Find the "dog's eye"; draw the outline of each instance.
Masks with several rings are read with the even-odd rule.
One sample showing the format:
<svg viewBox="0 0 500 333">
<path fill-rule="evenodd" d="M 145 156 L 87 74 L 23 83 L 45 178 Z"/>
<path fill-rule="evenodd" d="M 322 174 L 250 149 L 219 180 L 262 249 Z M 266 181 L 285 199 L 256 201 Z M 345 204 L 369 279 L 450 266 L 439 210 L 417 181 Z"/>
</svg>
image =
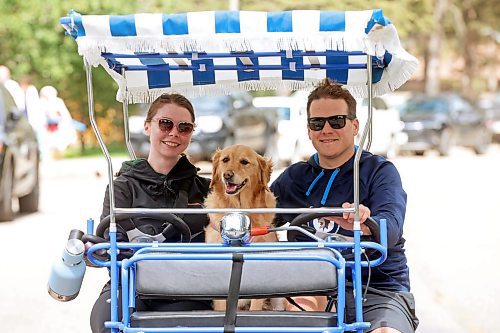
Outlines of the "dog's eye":
<svg viewBox="0 0 500 333">
<path fill-rule="evenodd" d="M 229 162 L 229 157 L 224 157 L 222 160 L 223 163 L 225 163 Z"/>
<path fill-rule="evenodd" d="M 244 159 L 243 159 L 239 162 L 243 165 L 246 165 L 250 163 L 248 160 Z"/>
</svg>

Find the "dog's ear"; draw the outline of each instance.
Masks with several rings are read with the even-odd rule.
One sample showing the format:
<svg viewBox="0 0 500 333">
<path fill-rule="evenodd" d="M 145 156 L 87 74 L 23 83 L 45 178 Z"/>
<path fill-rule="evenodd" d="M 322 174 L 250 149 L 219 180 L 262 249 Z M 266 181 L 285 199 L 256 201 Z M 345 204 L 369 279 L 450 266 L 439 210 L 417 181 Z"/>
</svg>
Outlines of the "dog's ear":
<svg viewBox="0 0 500 333">
<path fill-rule="evenodd" d="M 221 149 L 217 149 L 213 156 L 211 161 L 212 163 L 212 178 L 210 184 L 210 188 L 214 188 L 214 186 L 216 186 L 220 184 L 219 168 L 219 161 L 221 153 Z"/>
<path fill-rule="evenodd" d="M 273 168 L 273 164 L 271 158 L 263 157 L 259 155 L 258 159 L 260 168 L 260 179 L 265 188 L 267 188 L 270 181 Z"/>
</svg>

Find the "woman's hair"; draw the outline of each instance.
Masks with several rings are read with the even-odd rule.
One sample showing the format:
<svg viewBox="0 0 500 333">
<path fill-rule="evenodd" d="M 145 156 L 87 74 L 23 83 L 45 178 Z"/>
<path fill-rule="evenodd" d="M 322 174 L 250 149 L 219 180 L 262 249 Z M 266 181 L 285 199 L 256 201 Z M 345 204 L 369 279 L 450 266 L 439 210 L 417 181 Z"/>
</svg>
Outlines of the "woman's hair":
<svg viewBox="0 0 500 333">
<path fill-rule="evenodd" d="M 193 106 L 191 102 L 187 98 L 182 95 L 173 93 L 171 94 L 164 93 L 156 99 L 153 102 L 150 106 L 145 121 L 147 122 L 151 121 L 156 114 L 158 109 L 162 107 L 165 104 L 174 104 L 184 108 L 188 110 L 191 115 L 192 121 L 193 123 L 195 120 L 195 115 Z"/>
<path fill-rule="evenodd" d="M 339 84 L 333 81 L 328 78 L 326 78 L 318 84 L 314 90 L 309 94 L 307 104 L 307 116 L 310 117 L 310 106 L 313 101 L 323 98 L 338 99 L 343 99 L 346 103 L 348 107 L 348 114 L 351 115 L 356 116 L 356 101 L 349 91 L 345 89 Z"/>
</svg>

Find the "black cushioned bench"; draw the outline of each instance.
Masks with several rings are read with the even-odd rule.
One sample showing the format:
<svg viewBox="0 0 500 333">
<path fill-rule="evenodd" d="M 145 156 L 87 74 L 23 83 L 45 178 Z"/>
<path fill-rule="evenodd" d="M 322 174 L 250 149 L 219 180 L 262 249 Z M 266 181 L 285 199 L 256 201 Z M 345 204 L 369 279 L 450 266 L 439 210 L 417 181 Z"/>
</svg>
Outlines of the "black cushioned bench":
<svg viewBox="0 0 500 333">
<path fill-rule="evenodd" d="M 139 298 L 146 299 L 227 299 L 232 267 L 232 260 L 141 260 L 136 263 L 136 291 Z M 239 298 L 261 298 L 323 294 L 335 292 L 337 287 L 337 266 L 325 260 L 304 261 L 294 260 L 251 260 L 251 254 L 247 252 L 244 256 L 239 294 Z M 337 313 L 315 312 L 256 311 L 238 311 L 236 325 L 250 327 L 337 327 Z M 162 312 L 143 311 L 131 313 L 131 327 L 216 327 L 224 325 L 225 312 L 215 311 L 194 311 Z M 332 250 L 325 248 L 277 250 L 257 252 L 259 255 L 302 256 L 338 259 Z M 175 252 L 167 255 L 177 255 Z"/>
</svg>

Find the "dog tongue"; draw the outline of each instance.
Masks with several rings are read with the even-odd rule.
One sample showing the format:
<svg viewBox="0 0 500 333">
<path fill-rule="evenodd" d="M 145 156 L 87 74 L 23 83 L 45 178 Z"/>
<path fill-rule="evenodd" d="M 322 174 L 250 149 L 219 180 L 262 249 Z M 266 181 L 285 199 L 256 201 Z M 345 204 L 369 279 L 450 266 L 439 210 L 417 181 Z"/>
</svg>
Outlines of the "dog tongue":
<svg viewBox="0 0 500 333">
<path fill-rule="evenodd" d="M 228 183 L 226 185 L 226 192 L 231 193 L 235 192 L 237 190 L 237 186 L 236 184 Z"/>
</svg>

